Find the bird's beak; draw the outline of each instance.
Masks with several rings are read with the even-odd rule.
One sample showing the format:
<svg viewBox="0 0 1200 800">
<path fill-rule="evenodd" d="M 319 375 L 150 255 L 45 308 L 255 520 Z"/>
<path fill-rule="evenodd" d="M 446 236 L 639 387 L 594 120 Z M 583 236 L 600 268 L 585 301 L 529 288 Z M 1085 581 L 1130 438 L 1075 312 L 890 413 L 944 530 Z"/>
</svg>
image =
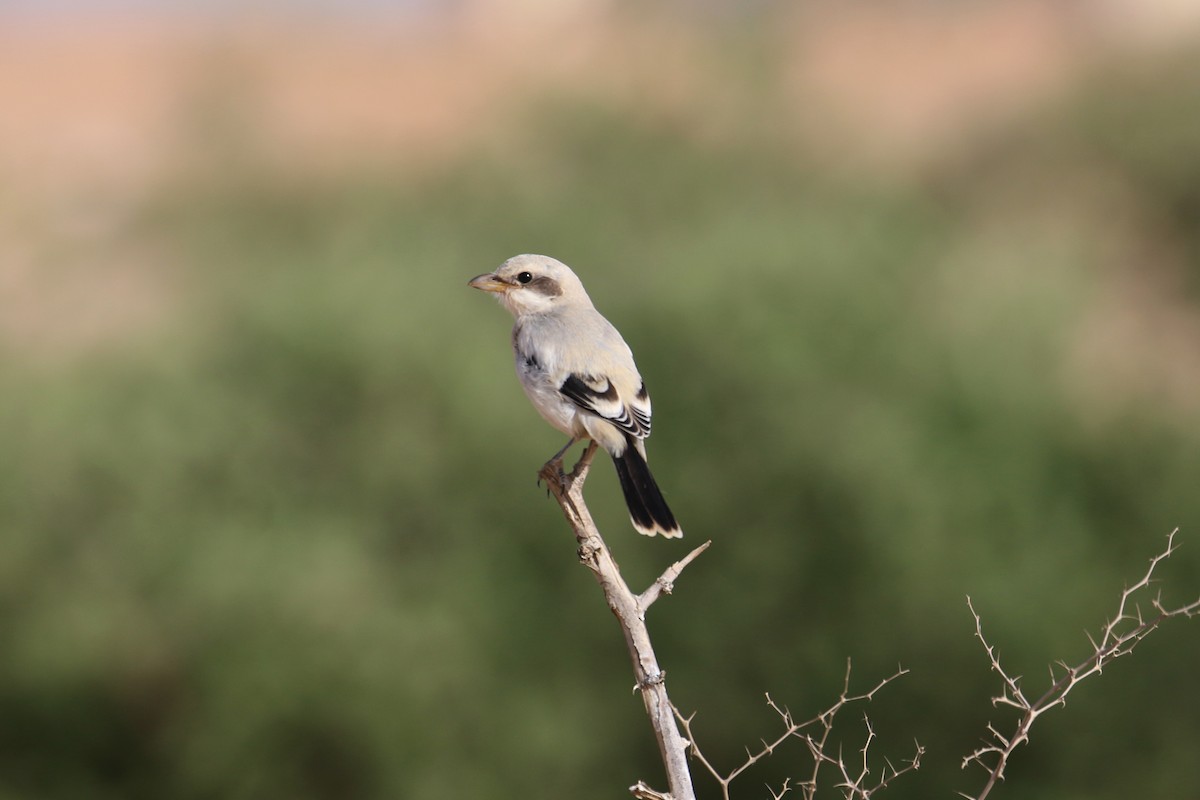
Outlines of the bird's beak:
<svg viewBox="0 0 1200 800">
<path fill-rule="evenodd" d="M 503 293 L 509 288 L 509 284 L 501 280 L 493 273 L 486 273 L 478 276 L 470 280 L 468 285 L 472 287 L 483 291 L 495 293 Z"/>
</svg>

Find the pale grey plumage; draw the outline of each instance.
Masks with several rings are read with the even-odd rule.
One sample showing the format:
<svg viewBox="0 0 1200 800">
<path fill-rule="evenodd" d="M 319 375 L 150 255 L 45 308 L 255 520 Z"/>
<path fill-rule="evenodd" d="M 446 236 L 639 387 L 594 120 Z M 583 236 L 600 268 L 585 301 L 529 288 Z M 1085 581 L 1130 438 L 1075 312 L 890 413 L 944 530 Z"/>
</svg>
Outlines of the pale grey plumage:
<svg viewBox="0 0 1200 800">
<path fill-rule="evenodd" d="M 547 256 L 527 254 L 510 258 L 494 272 L 476 277 L 469 285 L 495 294 L 516 320 L 511 336 L 517 369 L 522 387 L 538 412 L 554 427 L 574 439 L 588 438 L 603 447 L 614 460 L 635 528 L 648 535 L 678 536 L 682 534 L 646 465 L 644 441 L 651 431 L 651 401 L 629 348 L 617 330 L 594 307 L 580 280 L 565 264 Z"/>
</svg>

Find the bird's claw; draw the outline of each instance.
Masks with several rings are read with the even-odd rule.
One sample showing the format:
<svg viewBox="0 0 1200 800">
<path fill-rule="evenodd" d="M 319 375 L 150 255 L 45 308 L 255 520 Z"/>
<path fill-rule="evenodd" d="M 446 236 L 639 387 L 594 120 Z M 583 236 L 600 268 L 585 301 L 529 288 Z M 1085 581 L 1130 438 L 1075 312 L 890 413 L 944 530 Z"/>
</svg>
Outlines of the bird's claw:
<svg viewBox="0 0 1200 800">
<path fill-rule="evenodd" d="M 561 485 L 565 481 L 566 476 L 563 470 L 563 464 L 561 455 L 551 459 L 545 464 L 538 473 L 537 484 L 540 488 L 544 479 L 547 483 L 547 491 L 548 497 L 551 493 L 549 483 L 553 480 Z"/>
</svg>

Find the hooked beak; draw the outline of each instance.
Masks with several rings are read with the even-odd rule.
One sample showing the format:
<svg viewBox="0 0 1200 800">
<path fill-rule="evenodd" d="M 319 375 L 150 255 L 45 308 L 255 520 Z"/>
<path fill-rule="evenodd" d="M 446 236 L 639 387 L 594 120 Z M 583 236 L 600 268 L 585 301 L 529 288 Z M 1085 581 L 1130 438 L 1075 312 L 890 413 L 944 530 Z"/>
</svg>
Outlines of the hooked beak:
<svg viewBox="0 0 1200 800">
<path fill-rule="evenodd" d="M 509 284 L 501 280 L 493 273 L 487 273 L 478 276 L 472 279 L 468 283 L 469 286 L 486 292 L 497 293 L 502 293 L 510 289 Z"/>
</svg>

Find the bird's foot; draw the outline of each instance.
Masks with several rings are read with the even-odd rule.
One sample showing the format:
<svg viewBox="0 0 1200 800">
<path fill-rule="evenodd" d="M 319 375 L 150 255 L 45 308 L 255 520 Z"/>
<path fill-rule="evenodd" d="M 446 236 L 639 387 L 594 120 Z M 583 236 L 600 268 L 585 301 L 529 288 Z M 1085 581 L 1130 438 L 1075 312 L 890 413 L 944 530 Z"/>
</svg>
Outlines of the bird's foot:
<svg viewBox="0 0 1200 800">
<path fill-rule="evenodd" d="M 538 476 L 537 485 L 541 486 L 544 481 L 547 485 L 546 489 L 548 496 L 552 493 L 550 487 L 551 482 L 560 486 L 565 483 L 567 476 L 563 470 L 563 461 L 560 454 L 547 462 L 539 471 Z"/>
<path fill-rule="evenodd" d="M 575 440 L 574 440 L 552 457 L 541 469 L 538 474 L 538 486 L 545 480 L 548 493 L 552 493 L 551 484 L 565 491 L 569 490 L 573 485 L 585 478 L 598 445 L 595 441 L 590 441 L 584 451 L 579 460 L 570 472 L 566 472 L 563 467 L 563 458 L 566 451 Z"/>
<path fill-rule="evenodd" d="M 538 485 L 540 486 L 543 480 L 549 482 L 553 480 L 560 485 L 565 481 L 566 475 L 563 470 L 563 458 L 565 454 L 577 440 L 572 437 L 563 448 L 562 448 L 544 464 L 538 474 Z"/>
</svg>

